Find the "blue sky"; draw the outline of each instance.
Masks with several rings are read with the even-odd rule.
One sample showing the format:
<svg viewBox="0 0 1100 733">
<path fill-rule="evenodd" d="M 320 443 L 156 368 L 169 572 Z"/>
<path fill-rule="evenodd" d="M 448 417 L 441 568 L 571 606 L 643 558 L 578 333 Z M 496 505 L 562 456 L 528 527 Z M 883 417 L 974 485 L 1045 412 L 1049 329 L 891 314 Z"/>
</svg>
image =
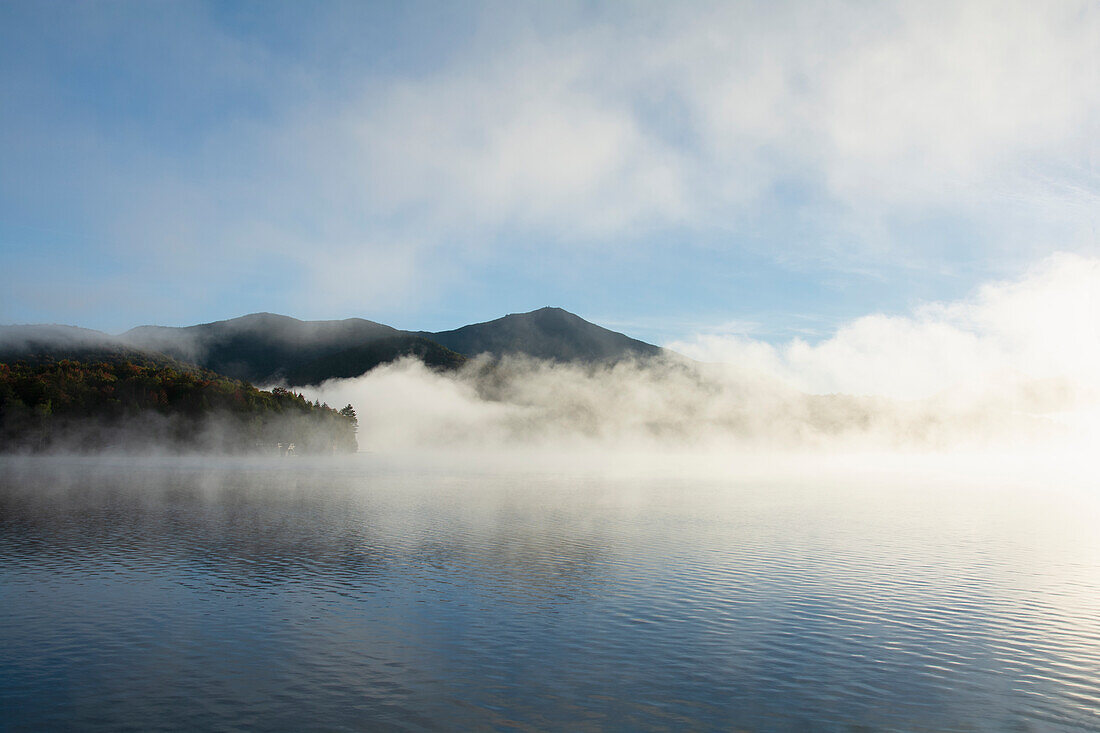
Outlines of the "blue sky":
<svg viewBox="0 0 1100 733">
<path fill-rule="evenodd" d="M 61 322 L 114 331 L 145 323 L 182 325 L 268 310 L 310 319 L 360 316 L 402 327 L 437 330 L 553 304 L 659 344 L 711 333 L 745 334 L 766 341 L 825 338 L 843 323 L 871 313 L 906 314 L 928 301 L 956 301 L 987 281 L 1016 276 L 1058 251 L 1094 257 L 1100 249 L 1100 9 L 1086 2 L 738 3 L 65 3 L 4 1 L 0 11 L 0 322 Z"/>
</svg>

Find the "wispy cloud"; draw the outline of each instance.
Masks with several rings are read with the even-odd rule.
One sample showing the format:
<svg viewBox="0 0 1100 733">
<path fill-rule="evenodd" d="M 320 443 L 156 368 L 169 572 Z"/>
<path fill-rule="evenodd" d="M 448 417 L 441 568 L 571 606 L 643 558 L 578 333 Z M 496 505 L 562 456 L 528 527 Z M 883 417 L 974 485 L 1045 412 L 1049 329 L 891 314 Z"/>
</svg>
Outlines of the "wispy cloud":
<svg viewBox="0 0 1100 733">
<path fill-rule="evenodd" d="M 261 293 L 263 280 L 279 283 L 267 296 L 283 304 L 313 303 L 313 314 L 372 305 L 401 293 L 434 298 L 455 297 L 463 277 L 505 251 L 534 250 L 547 281 L 587 249 L 627 252 L 699 248 L 701 263 L 713 249 L 747 249 L 782 265 L 883 277 L 931 265 L 1008 269 L 1057 249 L 1095 252 L 1096 163 L 1100 142 L 1100 11 L 1092 3 L 769 3 L 516 7 L 486 4 L 467 11 L 473 19 L 450 35 L 434 16 L 371 58 L 350 28 L 389 22 L 337 4 L 311 15 L 285 9 L 241 24 L 203 4 L 105 13 L 88 6 L 54 24 L 26 8 L 11 20 L 3 120 L 0 124 L 0 215 L 81 230 L 98 257 L 126 260 L 169 293 L 201 277 L 229 303 L 233 292 Z M 10 271 L 23 280 L 42 275 L 35 264 L 17 260 Z M 116 287 L 86 271 L 87 286 Z M 706 280 L 715 267 L 701 264 L 694 276 Z M 339 282 L 360 279 L 359 295 Z"/>
</svg>

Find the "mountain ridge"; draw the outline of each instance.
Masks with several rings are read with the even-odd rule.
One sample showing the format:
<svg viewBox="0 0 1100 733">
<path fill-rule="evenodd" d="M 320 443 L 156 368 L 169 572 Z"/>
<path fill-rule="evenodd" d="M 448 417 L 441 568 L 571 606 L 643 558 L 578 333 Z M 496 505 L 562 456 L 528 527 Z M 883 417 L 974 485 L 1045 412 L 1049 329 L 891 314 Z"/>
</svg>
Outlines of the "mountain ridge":
<svg viewBox="0 0 1100 733">
<path fill-rule="evenodd" d="M 626 356 L 645 357 L 657 356 L 661 348 L 599 326 L 559 307 L 544 307 L 527 313 L 511 314 L 487 322 L 472 324 L 448 331 L 419 333 L 454 351 L 469 356 L 487 353 L 493 356 L 521 354 L 535 358 L 559 361 L 599 361 L 620 359 Z"/>
<path fill-rule="evenodd" d="M 319 321 L 307 321 L 264 311 L 231 319 L 179 327 L 141 325 L 116 335 L 73 326 L 43 325 L 0 326 L 0 361 L 29 357 L 55 359 L 118 354 L 193 364 L 231 377 L 259 384 L 285 383 L 292 386 L 315 384 L 330 378 L 357 376 L 379 365 L 407 356 L 417 357 L 429 367 L 442 370 L 456 369 L 471 358 L 484 355 L 494 358 L 517 355 L 562 362 L 597 363 L 655 357 L 665 350 L 600 326 L 558 307 L 545 307 L 530 312 L 509 314 L 498 319 L 437 332 L 403 330 L 362 318 Z"/>
</svg>

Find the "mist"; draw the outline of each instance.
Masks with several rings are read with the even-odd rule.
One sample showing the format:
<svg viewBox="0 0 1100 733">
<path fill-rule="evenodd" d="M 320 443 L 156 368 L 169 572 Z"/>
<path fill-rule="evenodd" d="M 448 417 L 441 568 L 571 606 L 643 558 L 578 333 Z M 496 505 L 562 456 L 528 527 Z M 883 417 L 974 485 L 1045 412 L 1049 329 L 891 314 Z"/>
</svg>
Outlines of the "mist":
<svg viewBox="0 0 1100 733">
<path fill-rule="evenodd" d="M 599 365 L 582 365 L 512 357 L 478 357 L 454 373 L 434 372 L 411 358 L 380 367 L 358 378 L 334 380 L 303 390 L 307 397 L 335 404 L 353 403 L 360 414 L 360 449 L 378 452 L 445 450 L 491 452 L 507 450 L 724 453 L 730 451 L 936 453 L 1007 451 L 1057 455 L 1087 451 L 1097 439 L 1100 359 L 1097 325 L 1100 260 L 1059 254 L 1014 280 L 988 283 L 960 301 L 922 304 L 906 316 L 869 315 L 841 326 L 833 335 L 814 344 L 803 340 L 775 344 L 740 335 L 724 337 L 710 334 L 678 342 L 663 357 Z"/>
<path fill-rule="evenodd" d="M 821 340 L 771 341 L 743 333 L 725 334 L 703 331 L 668 344 L 659 356 L 596 362 L 542 360 L 523 356 L 477 356 L 455 369 L 429 367 L 415 357 L 401 358 L 356 377 L 296 388 L 309 400 L 335 406 L 352 405 L 359 416 L 358 445 L 364 452 L 418 455 L 470 452 L 480 456 L 592 454 L 644 456 L 686 452 L 694 456 L 832 454 L 1026 453 L 1055 460 L 1090 452 L 1100 434 L 1100 259 L 1057 253 L 1016 278 L 986 283 L 958 301 L 921 303 L 902 315 L 874 313 L 846 322 Z M 302 419 L 272 419 L 262 426 L 251 418 L 218 411 L 199 420 L 158 414 L 52 423 L 50 442 L 78 452 L 237 452 L 261 444 L 269 448 L 293 442 L 285 435 L 311 435 Z M 0 345 L 14 353 L 32 353 L 41 341 L 78 353 L 126 344 L 148 349 L 155 346 L 184 359 L 210 347 L 193 329 L 137 329 L 113 341 L 95 331 L 48 327 L 5 327 Z M 246 319 L 267 335 L 286 335 L 277 345 L 306 353 L 310 350 L 281 331 L 289 323 L 313 339 L 329 333 L 337 343 L 355 344 L 360 330 L 389 328 L 356 320 L 317 325 L 261 314 Z M 21 441 L 40 451 L 56 447 L 34 439 Z M 297 439 L 300 448 L 330 440 Z M 242 324 L 228 321 L 229 335 Z"/>
<path fill-rule="evenodd" d="M 200 415 L 173 413 L 167 414 L 147 410 L 124 415 L 104 416 L 65 416 L 29 424 L 10 415 L 0 420 L 0 435 L 3 439 L 5 455 L 164 456 L 329 455 L 354 451 L 354 442 L 342 435 L 334 435 L 329 426 L 321 423 L 312 416 L 287 414 L 259 417 L 222 410 Z"/>
</svg>

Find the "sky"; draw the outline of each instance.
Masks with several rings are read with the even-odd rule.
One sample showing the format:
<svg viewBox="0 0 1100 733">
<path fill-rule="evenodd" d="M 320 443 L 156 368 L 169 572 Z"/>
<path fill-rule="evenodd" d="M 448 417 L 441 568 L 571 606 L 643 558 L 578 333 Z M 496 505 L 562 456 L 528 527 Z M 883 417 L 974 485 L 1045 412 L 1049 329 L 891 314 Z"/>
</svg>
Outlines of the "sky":
<svg viewBox="0 0 1100 733">
<path fill-rule="evenodd" d="M 267 310 L 306 319 L 363 317 L 402 328 L 440 330 L 552 305 L 639 338 L 713 358 L 754 358 L 779 371 L 882 323 L 900 341 L 936 318 L 965 334 L 995 294 L 1039 282 L 1056 298 L 1066 277 L 1079 294 L 1100 285 L 1100 7 L 1092 2 L 364 3 L 0 2 L 0 323 L 68 323 L 115 332 L 140 324 L 187 325 Z"/>
</svg>

